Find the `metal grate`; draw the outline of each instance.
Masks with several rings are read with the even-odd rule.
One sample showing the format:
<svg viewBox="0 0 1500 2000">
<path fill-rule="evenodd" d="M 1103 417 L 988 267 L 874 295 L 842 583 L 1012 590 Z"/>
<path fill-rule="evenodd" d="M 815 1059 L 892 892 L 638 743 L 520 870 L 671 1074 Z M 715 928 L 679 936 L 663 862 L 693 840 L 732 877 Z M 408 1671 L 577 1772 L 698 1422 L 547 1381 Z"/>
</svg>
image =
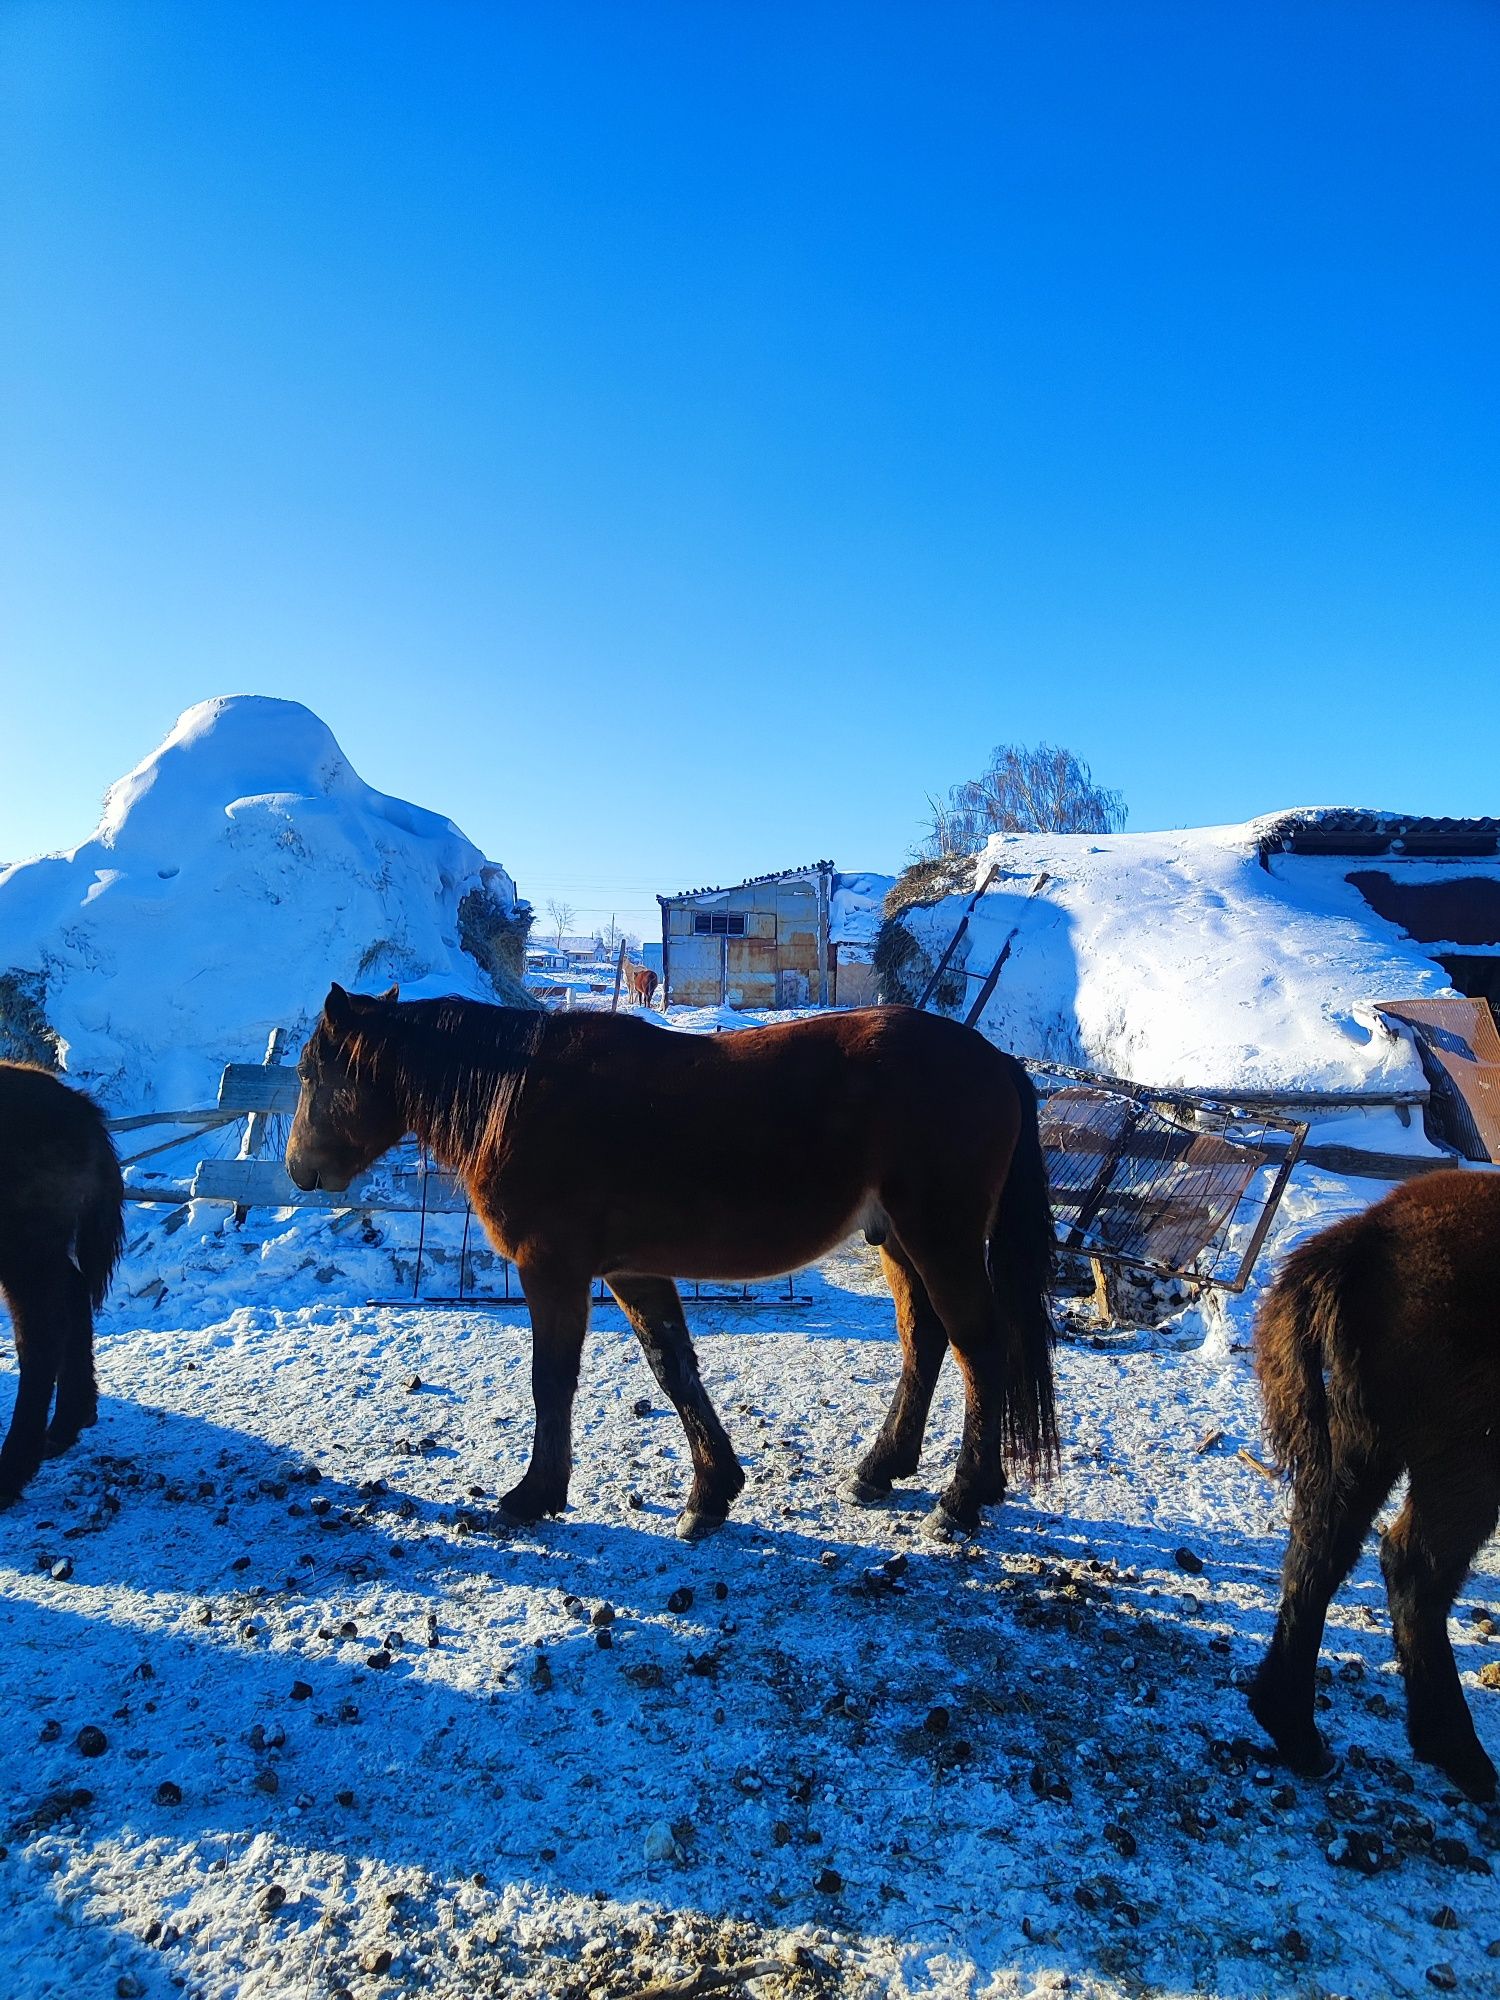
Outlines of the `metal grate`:
<svg viewBox="0 0 1500 2000">
<path fill-rule="evenodd" d="M 1168 1097 L 1115 1085 L 1063 1082 L 1038 1064 L 1029 1067 L 1041 1093 L 1040 1126 L 1059 1247 L 1068 1251 L 1238 1291 L 1245 1287 L 1307 1129 L 1306 1125 L 1203 1098 Z"/>
</svg>

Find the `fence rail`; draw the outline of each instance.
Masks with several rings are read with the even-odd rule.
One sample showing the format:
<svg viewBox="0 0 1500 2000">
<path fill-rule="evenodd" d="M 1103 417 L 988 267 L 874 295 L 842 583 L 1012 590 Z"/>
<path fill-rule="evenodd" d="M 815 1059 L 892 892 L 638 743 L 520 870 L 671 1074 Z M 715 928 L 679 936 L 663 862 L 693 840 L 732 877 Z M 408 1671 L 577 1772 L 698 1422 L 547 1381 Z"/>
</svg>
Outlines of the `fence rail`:
<svg viewBox="0 0 1500 2000">
<path fill-rule="evenodd" d="M 1028 1064 L 1042 1099 L 1042 1131 L 1058 1242 L 1062 1248 L 1108 1262 L 1236 1291 L 1245 1286 L 1297 1161 L 1391 1179 L 1450 1163 L 1445 1159 L 1361 1154 L 1348 1147 L 1305 1147 L 1308 1125 L 1288 1111 L 1411 1106 L 1423 1101 L 1422 1090 L 1344 1093 L 1247 1092 L 1228 1097 L 1172 1087 L 1156 1090 L 1059 1064 Z M 424 1228 L 429 1216 L 464 1215 L 466 1237 L 471 1213 L 464 1189 L 451 1176 L 412 1155 L 376 1168 L 340 1193 L 298 1190 L 274 1151 L 270 1120 L 294 1113 L 299 1089 L 296 1072 L 279 1064 L 280 1036 L 273 1036 L 265 1064 L 231 1063 L 223 1069 L 216 1107 L 144 1114 L 109 1121 L 118 1134 L 171 1125 L 174 1135 L 127 1157 L 126 1167 L 185 1145 L 208 1132 L 244 1123 L 239 1157 L 199 1159 L 190 1178 L 127 1178 L 127 1199 L 144 1203 L 220 1202 L 243 1210 L 264 1207 L 418 1215 Z"/>
</svg>

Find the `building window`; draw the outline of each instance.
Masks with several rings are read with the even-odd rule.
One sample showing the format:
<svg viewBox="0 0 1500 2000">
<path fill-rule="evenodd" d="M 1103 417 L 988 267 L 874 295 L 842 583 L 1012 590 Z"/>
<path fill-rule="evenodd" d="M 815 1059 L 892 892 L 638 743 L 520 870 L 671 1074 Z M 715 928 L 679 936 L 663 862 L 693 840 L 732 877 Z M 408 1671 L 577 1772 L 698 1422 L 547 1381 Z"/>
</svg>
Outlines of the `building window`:
<svg viewBox="0 0 1500 2000">
<path fill-rule="evenodd" d="M 694 911 L 693 916 L 693 934 L 700 936 L 716 935 L 744 937 L 746 930 L 745 914 L 719 911 Z"/>
</svg>

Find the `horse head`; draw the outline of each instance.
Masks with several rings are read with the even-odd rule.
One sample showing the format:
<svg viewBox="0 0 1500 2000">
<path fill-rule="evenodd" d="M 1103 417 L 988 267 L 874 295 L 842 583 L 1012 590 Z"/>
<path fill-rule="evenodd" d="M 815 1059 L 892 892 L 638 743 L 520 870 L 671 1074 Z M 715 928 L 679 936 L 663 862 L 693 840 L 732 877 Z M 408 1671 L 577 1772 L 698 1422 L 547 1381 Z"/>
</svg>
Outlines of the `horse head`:
<svg viewBox="0 0 1500 2000">
<path fill-rule="evenodd" d="M 297 1063 L 301 1094 L 286 1146 L 285 1163 L 290 1177 L 302 1191 L 341 1192 L 402 1137 L 406 1126 L 393 1092 L 379 1081 L 369 1048 L 389 1005 L 399 999 L 397 986 L 379 997 L 349 993 L 336 983 L 331 986 L 320 1017 Z"/>
</svg>

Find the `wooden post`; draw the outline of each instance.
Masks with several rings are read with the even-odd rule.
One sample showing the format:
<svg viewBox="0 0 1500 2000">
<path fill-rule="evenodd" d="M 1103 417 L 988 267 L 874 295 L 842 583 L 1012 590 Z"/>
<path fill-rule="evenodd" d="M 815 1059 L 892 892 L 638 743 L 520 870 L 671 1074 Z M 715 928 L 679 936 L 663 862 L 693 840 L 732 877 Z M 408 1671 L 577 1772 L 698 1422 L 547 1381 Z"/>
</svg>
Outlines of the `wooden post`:
<svg viewBox="0 0 1500 2000">
<path fill-rule="evenodd" d="M 238 1158 L 253 1159 L 258 1155 L 268 1136 L 270 1113 L 253 1112 L 247 1117 L 245 1131 Z M 280 1026 L 271 1031 L 263 1060 L 263 1067 L 278 1067 L 286 1045 L 287 1031 Z M 249 1210 L 246 1204 L 235 1202 L 232 1213 L 233 1225 L 241 1229 L 247 1219 Z"/>
<path fill-rule="evenodd" d="M 617 1012 L 619 1003 L 626 952 L 626 942 L 621 938 L 615 971 L 614 988 L 610 1012 Z"/>
<path fill-rule="evenodd" d="M 919 1011 L 925 1008 L 950 960 L 968 929 L 970 918 L 979 901 L 999 871 L 999 863 L 991 865 L 983 880 L 972 894 L 958 925 L 915 1005 Z"/>
<path fill-rule="evenodd" d="M 246 1128 L 239 1155 L 240 1158 L 253 1158 L 258 1155 L 267 1138 L 271 1113 L 253 1112 L 247 1117 Z M 287 1042 L 287 1030 L 278 1026 L 270 1033 L 263 1061 L 263 1067 L 279 1066 Z"/>
<path fill-rule="evenodd" d="M 831 908 L 832 874 L 830 869 L 822 868 L 818 875 L 818 1005 L 827 1009 L 830 1001 L 829 982 L 831 941 Z"/>
</svg>

